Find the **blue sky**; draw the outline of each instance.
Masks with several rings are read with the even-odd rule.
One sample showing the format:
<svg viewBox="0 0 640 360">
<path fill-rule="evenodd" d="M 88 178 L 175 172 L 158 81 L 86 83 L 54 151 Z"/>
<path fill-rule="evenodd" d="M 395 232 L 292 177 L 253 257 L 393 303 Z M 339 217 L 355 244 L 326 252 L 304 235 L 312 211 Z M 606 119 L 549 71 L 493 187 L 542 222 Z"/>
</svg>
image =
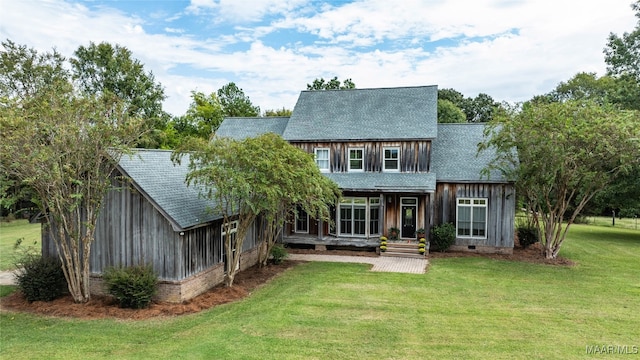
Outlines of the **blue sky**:
<svg viewBox="0 0 640 360">
<path fill-rule="evenodd" d="M 54 48 L 70 57 L 79 46 L 106 41 L 127 47 L 162 84 L 168 97 L 164 109 L 175 115 L 182 115 L 189 105 L 191 91 L 213 92 L 233 80 L 260 109 L 293 108 L 299 92 L 316 78 L 351 78 L 358 88 L 434 85 L 444 88 L 453 88 L 470 97 L 485 92 L 498 101 L 518 102 L 549 91 L 559 83 L 582 71 L 604 74 L 603 50 L 608 34 L 633 30 L 636 22 L 629 0 L 474 0 L 398 0 L 324 1 L 302 0 L 193 0 L 189 1 L 157 0 L 120 1 L 114 0 L 0 0 L 0 37 L 44 51 Z"/>
</svg>

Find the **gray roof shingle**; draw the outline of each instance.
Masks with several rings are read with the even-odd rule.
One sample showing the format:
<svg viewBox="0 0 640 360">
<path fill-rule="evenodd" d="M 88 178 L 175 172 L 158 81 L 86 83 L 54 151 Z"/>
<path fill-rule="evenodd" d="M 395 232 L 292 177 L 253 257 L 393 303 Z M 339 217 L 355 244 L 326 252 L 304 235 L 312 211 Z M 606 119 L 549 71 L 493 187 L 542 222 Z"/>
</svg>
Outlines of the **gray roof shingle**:
<svg viewBox="0 0 640 360">
<path fill-rule="evenodd" d="M 124 175 L 130 177 L 134 185 L 154 206 L 160 212 L 169 220 L 175 231 L 180 231 L 221 218 L 219 214 L 215 214 L 210 210 L 215 207 L 215 203 L 199 196 L 200 187 L 192 186 L 188 187 L 185 181 L 188 170 L 188 155 L 182 159 L 181 165 L 174 165 L 170 158 L 173 151 L 136 149 L 132 155 L 124 155 L 119 162 L 119 166 Z"/>
<path fill-rule="evenodd" d="M 302 91 L 299 97 L 282 138 L 291 141 L 338 140 L 382 140 L 432 138 L 437 136 L 437 85 L 417 87 L 308 91 Z"/>
<path fill-rule="evenodd" d="M 238 140 L 243 140 L 247 138 L 254 137 L 267 133 L 272 132 L 282 136 L 289 120 L 289 117 L 236 117 L 234 118 L 225 118 L 216 132 L 216 135 L 222 137 L 229 137 Z"/>
<path fill-rule="evenodd" d="M 490 182 L 506 182 L 505 178 L 498 172 L 494 171 L 490 174 L 489 178 L 481 176 L 481 172 L 490 162 L 495 157 L 495 152 L 490 149 L 482 152 L 478 154 L 478 144 L 484 141 L 484 137 L 483 132 L 485 128 L 485 124 L 475 124 L 463 123 L 461 124 L 438 124 L 438 137 L 433 141 L 432 148 L 432 163 L 431 170 L 436 173 L 437 181 Z"/>
<path fill-rule="evenodd" d="M 418 192 L 431 192 L 435 191 L 436 181 L 436 176 L 432 173 L 390 173 L 368 172 L 360 173 L 324 173 L 323 175 L 336 182 L 340 189 L 350 191 L 374 191 L 397 192 L 401 191 Z"/>
</svg>

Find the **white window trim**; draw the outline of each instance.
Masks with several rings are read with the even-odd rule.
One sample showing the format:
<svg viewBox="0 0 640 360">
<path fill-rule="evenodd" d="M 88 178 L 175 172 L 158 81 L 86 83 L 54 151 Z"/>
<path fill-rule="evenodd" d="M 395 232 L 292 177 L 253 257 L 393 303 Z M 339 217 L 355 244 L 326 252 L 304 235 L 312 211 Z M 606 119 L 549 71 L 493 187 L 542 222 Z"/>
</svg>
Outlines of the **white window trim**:
<svg viewBox="0 0 640 360">
<path fill-rule="evenodd" d="M 331 158 L 330 152 L 330 148 L 318 148 L 314 149 L 314 158 L 316 162 L 316 164 L 321 172 L 330 172 L 331 164 L 330 158 Z M 328 168 L 323 168 L 319 166 L 318 161 L 318 152 L 321 151 L 325 151 L 326 149 L 327 155 Z"/>
<path fill-rule="evenodd" d="M 366 238 L 369 238 L 373 236 L 379 236 L 379 233 L 375 234 L 370 233 L 370 209 L 373 207 L 380 207 L 380 202 L 379 198 L 357 197 L 346 197 L 342 200 L 349 199 L 352 201 L 350 203 L 344 202 L 339 202 L 336 211 L 336 218 L 335 225 L 336 229 L 335 234 L 341 237 Z M 352 224 L 352 232 L 349 234 L 342 233 L 341 224 L 341 217 L 340 206 L 342 205 L 351 206 L 352 212 L 355 205 L 364 206 L 365 210 L 365 234 L 353 234 L 354 221 L 353 216 L 351 220 Z M 384 221 L 382 209 L 379 214 L 378 222 L 380 223 Z M 365 203 L 356 203 L 354 199 L 366 199 Z M 375 199 L 379 202 L 375 204 L 371 204 L 371 199 Z"/>
<path fill-rule="evenodd" d="M 456 198 L 456 238 L 477 239 L 487 239 L 488 231 L 488 198 Z M 468 207 L 472 209 L 470 213 L 470 218 L 471 228 L 470 235 L 459 235 L 458 227 L 459 221 L 459 207 Z M 474 221 L 473 216 L 473 207 L 485 207 L 484 230 L 484 236 L 473 236 L 473 225 Z M 474 204 L 474 200 L 483 200 L 485 204 Z M 464 201 L 466 200 L 470 200 L 470 204 L 460 204 L 460 201 Z"/>
<path fill-rule="evenodd" d="M 348 148 L 348 171 L 351 172 L 364 172 L 365 162 L 365 152 L 364 148 L 360 147 L 358 148 Z M 354 151 L 352 150 L 357 150 L 361 151 L 362 157 L 361 159 L 362 163 L 362 168 L 360 169 L 352 169 L 351 166 L 351 151 Z"/>
<path fill-rule="evenodd" d="M 384 172 L 399 172 L 400 170 L 400 148 L 398 147 L 383 147 L 382 156 L 382 167 Z M 386 161 L 387 159 L 385 155 L 386 151 L 386 150 L 397 150 L 397 152 L 398 156 L 396 160 L 397 162 L 397 168 L 395 169 L 387 169 L 386 166 Z M 394 159 L 389 159 L 392 160 Z"/>
</svg>

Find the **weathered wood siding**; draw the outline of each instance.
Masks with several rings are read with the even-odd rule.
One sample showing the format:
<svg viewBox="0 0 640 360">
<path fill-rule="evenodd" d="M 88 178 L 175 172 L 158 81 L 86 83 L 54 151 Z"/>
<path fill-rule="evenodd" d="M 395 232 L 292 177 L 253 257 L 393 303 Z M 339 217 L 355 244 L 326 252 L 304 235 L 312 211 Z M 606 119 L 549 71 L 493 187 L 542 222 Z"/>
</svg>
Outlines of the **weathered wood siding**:
<svg viewBox="0 0 640 360">
<path fill-rule="evenodd" d="M 206 270 L 223 261 L 223 248 L 221 236 L 222 221 L 215 221 L 204 226 L 182 232 L 176 232 L 166 218 L 143 196 L 131 187 L 118 184 L 119 189 L 110 191 L 106 197 L 96 227 L 95 240 L 92 244 L 90 264 L 91 273 L 101 273 L 109 266 L 128 266 L 142 264 L 152 264 L 160 280 L 179 281 Z M 248 251 L 256 247 L 258 239 L 255 224 L 250 229 L 244 242 L 242 252 Z M 49 240 L 48 232 L 43 230 L 43 254 L 56 255 L 55 244 Z M 44 230 L 48 225 L 44 224 Z"/>
<path fill-rule="evenodd" d="M 464 246 L 475 245 L 512 248 L 514 243 L 514 232 L 515 204 L 516 198 L 514 186 L 510 184 L 485 184 L 437 183 L 433 204 L 430 205 L 433 209 L 433 219 L 431 225 L 435 225 L 448 222 L 456 223 L 456 215 L 457 198 L 488 198 L 487 219 L 487 239 L 457 238 L 455 245 Z"/>
<path fill-rule="evenodd" d="M 349 148 L 364 148 L 364 171 L 369 172 L 382 172 L 383 150 L 386 147 L 396 147 L 400 149 L 400 172 L 427 172 L 430 170 L 431 140 L 420 140 L 422 141 L 386 142 L 293 142 L 291 143 L 309 153 L 314 154 L 314 149 L 321 148 L 326 148 L 330 149 L 330 172 L 348 172 L 349 151 L 348 153 Z"/>
</svg>

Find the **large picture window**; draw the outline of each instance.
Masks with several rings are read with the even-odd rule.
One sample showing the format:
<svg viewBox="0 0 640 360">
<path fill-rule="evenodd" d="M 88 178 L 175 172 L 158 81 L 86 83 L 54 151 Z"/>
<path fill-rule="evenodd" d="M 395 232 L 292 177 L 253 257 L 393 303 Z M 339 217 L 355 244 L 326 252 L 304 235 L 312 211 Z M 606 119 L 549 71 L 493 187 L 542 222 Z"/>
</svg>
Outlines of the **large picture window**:
<svg viewBox="0 0 640 360">
<path fill-rule="evenodd" d="M 460 198 L 457 201 L 456 218 L 457 220 L 456 225 L 457 237 L 476 238 L 486 238 L 487 234 L 487 199 L 481 198 Z"/>
<path fill-rule="evenodd" d="M 317 148 L 319 149 L 315 149 L 315 160 L 318 167 L 321 171 L 326 172 L 330 171 L 329 149 L 327 148 Z"/>
<path fill-rule="evenodd" d="M 384 148 L 383 151 L 384 156 L 383 163 L 383 170 L 391 172 L 399 171 L 399 148 L 391 147 L 393 148 Z"/>
<path fill-rule="evenodd" d="M 364 171 L 364 149 L 360 148 L 349 148 L 349 171 Z"/>
<path fill-rule="evenodd" d="M 380 198 L 372 198 L 368 199 L 364 198 L 342 198 L 339 205 L 339 218 L 336 222 L 339 226 L 339 235 L 346 236 L 355 236 L 362 237 L 379 234 L 380 210 Z"/>
</svg>

